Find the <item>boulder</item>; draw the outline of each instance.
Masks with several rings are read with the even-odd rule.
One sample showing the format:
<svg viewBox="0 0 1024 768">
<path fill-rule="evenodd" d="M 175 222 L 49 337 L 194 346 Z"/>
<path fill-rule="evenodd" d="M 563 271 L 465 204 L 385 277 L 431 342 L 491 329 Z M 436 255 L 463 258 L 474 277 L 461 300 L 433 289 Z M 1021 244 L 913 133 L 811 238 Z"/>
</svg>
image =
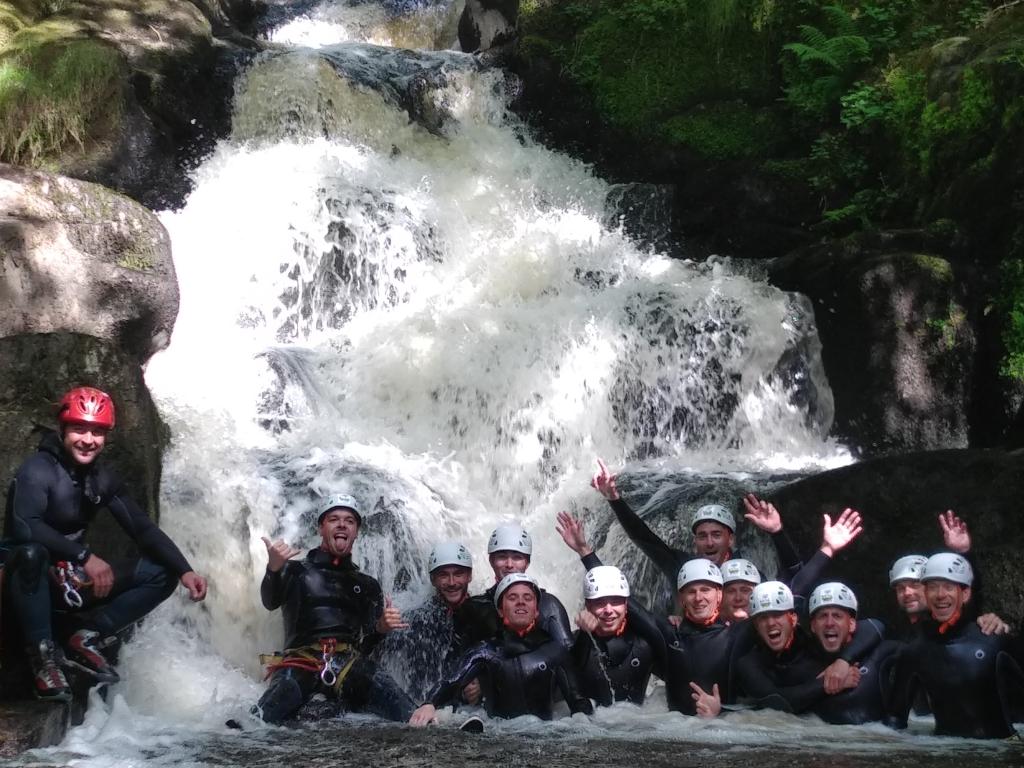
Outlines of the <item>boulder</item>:
<svg viewBox="0 0 1024 768">
<path fill-rule="evenodd" d="M 458 39 L 461 50 L 470 53 L 480 53 L 504 48 L 514 43 L 517 35 L 517 25 L 519 10 L 519 0 L 467 0 L 458 24 Z"/>
<path fill-rule="evenodd" d="M 782 289 L 806 294 L 813 303 L 818 332 L 823 346 L 822 361 L 835 398 L 834 434 L 865 456 L 920 450 L 968 447 L 977 337 L 969 316 L 966 288 L 947 259 L 927 252 L 903 250 L 898 239 L 871 250 L 858 241 L 850 240 L 805 248 L 773 262 L 769 271 L 771 282 Z"/>
<path fill-rule="evenodd" d="M 787 530 L 803 552 L 812 553 L 820 544 L 823 513 L 834 517 L 848 507 L 859 510 L 864 518 L 864 533 L 836 558 L 824 579 L 843 581 L 856 590 L 865 616 L 877 616 L 894 626 L 903 621 L 888 585 L 888 568 L 898 557 L 908 554 L 930 555 L 944 548 L 936 516 L 948 509 L 956 511 L 968 524 L 982 582 L 980 603 L 1017 627 L 1024 618 L 1024 583 L 1021 579 L 1019 565 L 1024 545 L 1024 529 L 1021 525 L 1020 499 L 1024 489 L 1024 451 L 974 450 L 923 452 L 874 459 L 793 482 L 768 494 L 782 514 Z"/>
<path fill-rule="evenodd" d="M 67 703 L 32 701 L 0 704 L 0 757 L 11 758 L 28 749 L 57 745 L 64 738 L 69 722 L 70 707 Z"/>
<path fill-rule="evenodd" d="M 0 165 L 0 337 L 59 331 L 87 334 L 119 348 L 138 366 L 168 344 L 178 309 L 179 297 L 168 234 L 154 215 L 134 201 L 97 185 L 49 174 Z"/>
</svg>

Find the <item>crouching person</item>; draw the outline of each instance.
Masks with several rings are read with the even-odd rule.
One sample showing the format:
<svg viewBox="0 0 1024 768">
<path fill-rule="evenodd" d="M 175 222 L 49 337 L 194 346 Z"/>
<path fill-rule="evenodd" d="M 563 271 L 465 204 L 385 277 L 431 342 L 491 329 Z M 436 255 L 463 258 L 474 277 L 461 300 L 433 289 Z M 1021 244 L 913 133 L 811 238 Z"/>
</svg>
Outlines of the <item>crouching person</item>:
<svg viewBox="0 0 1024 768">
<path fill-rule="evenodd" d="M 379 583 L 354 565 L 351 554 L 362 520 L 352 496 L 334 496 L 323 504 L 317 521 L 322 542 L 301 561 L 290 560 L 301 552 L 282 541 L 272 542 L 264 538 L 268 553 L 268 565 L 261 587 L 261 599 L 268 611 L 281 607 L 285 626 L 285 651 L 269 660 L 270 684 L 252 713 L 276 725 L 290 718 L 317 692 L 337 701 L 347 710 L 369 712 L 394 721 L 407 721 L 415 708 L 412 699 L 365 655 L 391 630 L 406 628 L 398 611 L 384 598 Z"/>
<path fill-rule="evenodd" d="M 592 703 L 578 691 L 571 669 L 568 649 L 539 626 L 541 590 L 533 578 L 523 573 L 511 573 L 502 578 L 495 590 L 495 605 L 503 626 L 495 640 L 479 644 L 462 656 L 454 673 L 435 687 L 426 703 L 417 709 L 410 719 L 411 724 L 419 726 L 433 722 L 438 708 L 457 703 L 460 693 L 467 684 L 478 679 L 482 685 L 484 707 L 490 716 L 505 718 L 533 715 L 544 720 L 552 719 L 555 688 L 560 690 L 572 713 L 592 714 Z"/>
</svg>

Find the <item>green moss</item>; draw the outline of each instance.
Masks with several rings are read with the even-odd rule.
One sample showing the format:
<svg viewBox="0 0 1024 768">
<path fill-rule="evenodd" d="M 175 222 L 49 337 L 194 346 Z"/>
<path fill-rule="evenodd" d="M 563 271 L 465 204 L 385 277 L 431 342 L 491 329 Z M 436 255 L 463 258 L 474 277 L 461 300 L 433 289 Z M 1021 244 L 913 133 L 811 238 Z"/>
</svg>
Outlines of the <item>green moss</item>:
<svg viewBox="0 0 1024 768">
<path fill-rule="evenodd" d="M 995 304 L 1004 318 L 1002 339 L 1006 351 L 1001 369 L 1002 375 L 1024 382 L 1024 262 L 1017 259 L 1008 259 L 1002 263 L 1000 268 L 1002 280 L 1002 291 L 996 298 Z"/>
<path fill-rule="evenodd" d="M 950 282 L 953 278 L 953 272 L 950 263 L 944 258 L 938 256 L 925 254 L 913 254 L 911 258 L 916 266 L 932 275 L 935 279 L 944 282 Z"/>
<path fill-rule="evenodd" d="M 713 105 L 671 118 L 663 126 L 664 135 L 672 142 L 683 145 L 709 158 L 723 160 L 746 158 L 763 158 L 769 155 L 784 133 L 784 127 L 770 109 L 754 109 L 742 103 L 726 103 Z"/>
<path fill-rule="evenodd" d="M 122 105 L 121 86 L 124 68 L 120 55 L 112 49 L 95 41 L 81 40 L 66 44 L 22 47 L 0 59 L 0 160 L 15 163 L 39 164 L 73 144 L 83 147 L 94 132 L 95 125 L 117 118 Z"/>
<path fill-rule="evenodd" d="M 153 268 L 154 264 L 150 255 L 144 254 L 133 253 L 124 255 L 116 261 L 117 266 L 135 271 L 147 271 Z"/>
</svg>

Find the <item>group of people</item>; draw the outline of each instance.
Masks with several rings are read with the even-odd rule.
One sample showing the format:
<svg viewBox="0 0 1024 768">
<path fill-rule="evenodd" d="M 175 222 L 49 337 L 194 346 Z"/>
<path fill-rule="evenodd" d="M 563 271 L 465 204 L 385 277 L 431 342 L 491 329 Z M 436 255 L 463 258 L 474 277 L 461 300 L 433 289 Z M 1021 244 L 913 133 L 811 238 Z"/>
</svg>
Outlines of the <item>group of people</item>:
<svg viewBox="0 0 1024 768">
<path fill-rule="evenodd" d="M 995 614 L 981 614 L 967 525 L 951 511 L 939 516 L 946 551 L 930 556 L 908 555 L 893 563 L 888 580 L 907 622 L 893 633 L 875 619 L 865 618 L 852 588 L 825 578 L 830 561 L 862 532 L 861 516 L 848 508 L 835 521 L 825 515 L 821 547 L 805 562 L 794 548 L 774 505 L 751 494 L 742 500 L 746 520 L 772 537 L 780 564 L 779 580 L 764 580 L 756 565 L 736 551 L 736 520 L 728 508 L 715 504 L 699 507 L 691 520 L 694 552 L 672 547 L 655 534 L 619 495 L 615 478 L 602 463 L 591 484 L 607 501 L 626 534 L 664 575 L 665 594 L 674 594 L 678 611 L 640 604 L 621 570 L 600 560 L 578 518 L 560 512 L 555 529 L 583 563 L 582 608 L 572 625 L 563 604 L 528 574 L 533 554 L 531 534 L 517 525 L 498 525 L 486 545 L 494 584 L 480 595 L 470 595 L 474 559 L 462 541 L 436 544 L 427 563 L 433 594 L 405 617 L 376 582 L 353 562 L 352 551 L 363 523 L 358 500 L 345 494 L 324 499 L 317 513 L 318 545 L 305 554 L 285 541 L 264 538 L 268 559 L 260 596 L 267 610 L 282 609 L 284 650 L 263 657 L 269 683 L 252 714 L 275 725 L 300 716 L 313 704 L 327 704 L 339 711 L 364 711 L 417 726 L 435 723 L 439 709 L 482 706 L 491 718 L 531 715 L 550 720 L 561 701 L 569 712 L 591 714 L 596 706 L 645 702 L 653 675 L 663 681 L 669 710 L 709 718 L 740 708 L 760 707 L 814 715 L 837 725 L 879 721 L 904 729 L 912 709 L 931 711 L 938 734 L 985 738 L 1009 737 L 1024 680 L 1017 640 Z M 21 466 L 9 490 L 3 543 L 4 620 L 15 621 L 30 662 L 37 697 L 62 700 L 71 696 L 65 670 L 73 669 L 106 684 L 119 678 L 106 649 L 182 583 L 193 600 L 204 600 L 207 585 L 173 543 L 124 492 L 116 476 L 96 461 L 116 420 L 110 396 L 93 388 L 76 388 L 62 399 L 56 431 L 45 433 L 38 452 Z M 108 563 L 88 549 L 86 527 L 104 506 L 139 546 L 139 558 Z M 404 686 L 386 670 L 404 668 Z"/>
</svg>

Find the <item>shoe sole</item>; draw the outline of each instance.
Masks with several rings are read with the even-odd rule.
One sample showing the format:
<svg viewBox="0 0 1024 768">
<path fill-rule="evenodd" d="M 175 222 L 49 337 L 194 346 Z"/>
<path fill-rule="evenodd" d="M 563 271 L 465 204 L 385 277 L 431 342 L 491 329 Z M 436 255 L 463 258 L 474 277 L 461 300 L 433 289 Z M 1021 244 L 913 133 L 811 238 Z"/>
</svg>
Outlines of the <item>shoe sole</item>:
<svg viewBox="0 0 1024 768">
<path fill-rule="evenodd" d="M 72 659 L 66 657 L 63 661 L 64 666 L 80 671 L 84 673 L 95 680 L 99 683 L 112 684 L 120 681 L 120 677 L 116 672 L 110 673 L 104 673 L 96 670 Z"/>
<path fill-rule="evenodd" d="M 460 731 L 468 733 L 480 734 L 484 732 L 484 723 L 479 717 L 471 717 L 464 722 L 459 728 Z"/>
</svg>

